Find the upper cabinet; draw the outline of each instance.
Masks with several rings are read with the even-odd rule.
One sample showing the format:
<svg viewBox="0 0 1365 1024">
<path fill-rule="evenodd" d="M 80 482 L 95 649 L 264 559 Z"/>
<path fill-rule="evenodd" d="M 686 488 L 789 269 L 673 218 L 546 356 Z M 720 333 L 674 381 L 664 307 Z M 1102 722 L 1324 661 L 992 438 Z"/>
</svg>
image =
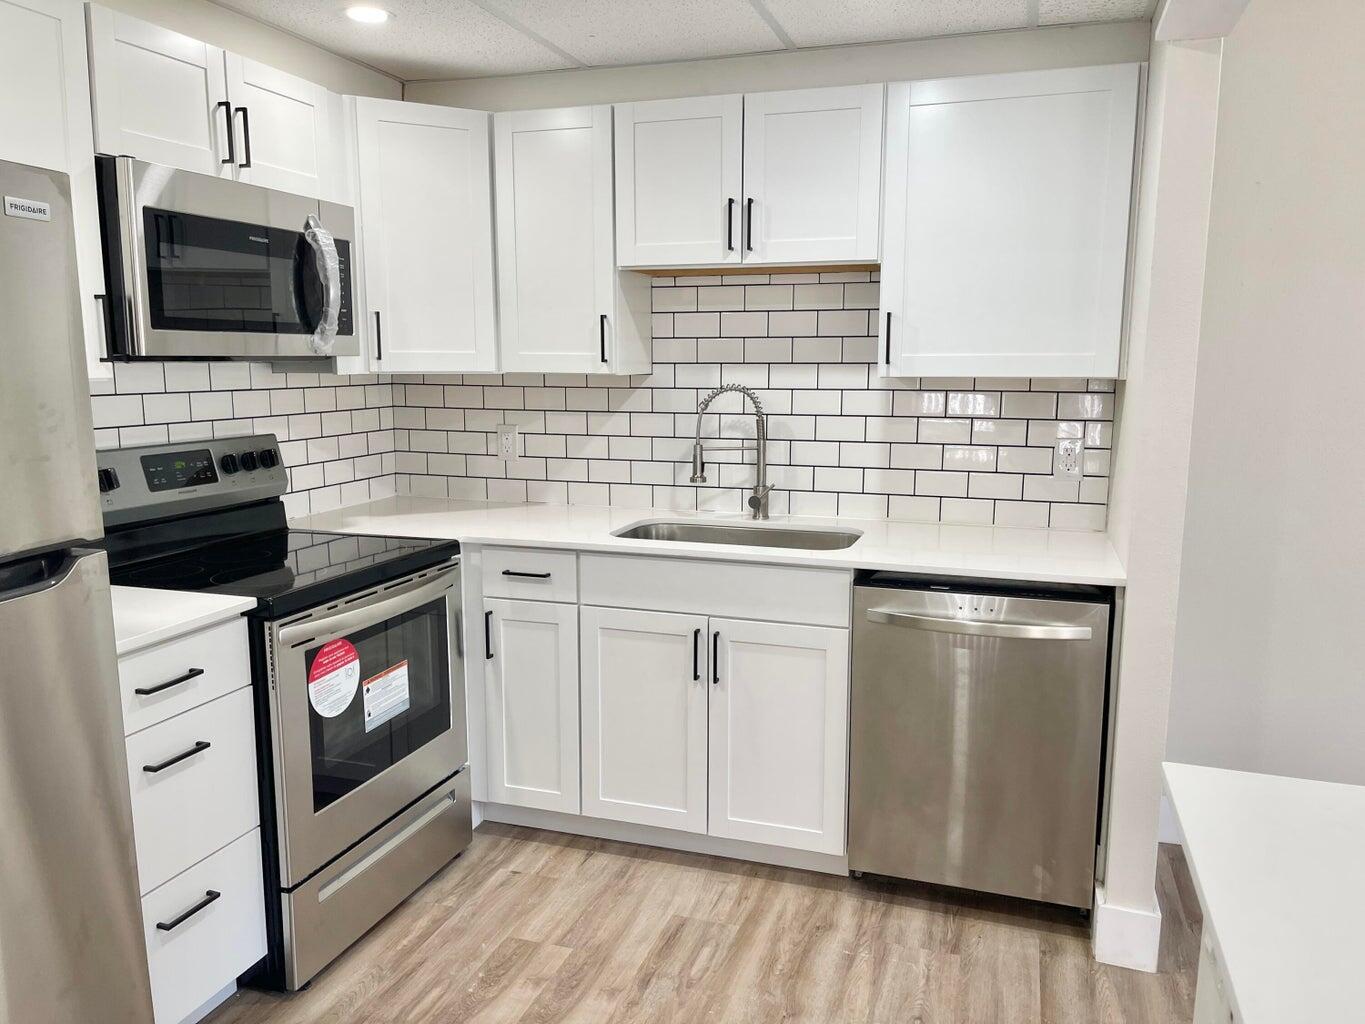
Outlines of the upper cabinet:
<svg viewBox="0 0 1365 1024">
<path fill-rule="evenodd" d="M 96 150 L 192 171 L 222 176 L 305 195 L 336 198 L 336 182 L 326 177 L 340 162 L 340 144 L 333 129 L 336 99 L 320 86 L 203 42 L 106 8 L 92 5 L 88 9 Z"/>
<path fill-rule="evenodd" d="M 889 88 L 881 307 L 878 325 L 883 376 L 1117 377 L 1119 370 L 1140 66 L 1129 64 L 892 84 Z"/>
<path fill-rule="evenodd" d="M 355 120 L 359 181 L 359 225 L 374 368 L 382 372 L 438 372 L 493 371 L 497 366 L 489 128 L 489 115 L 483 112 L 389 100 L 355 98 Z"/>
<path fill-rule="evenodd" d="M 621 266 L 660 267 L 746 263 L 765 265 L 865 262 L 877 260 L 884 87 L 872 85 L 620 104 L 616 108 L 617 230 L 618 261 Z"/>
<path fill-rule="evenodd" d="M 649 278 L 616 269 L 613 220 L 612 108 L 604 106 L 502 113 L 494 115 L 500 368 L 504 371 L 642 374 L 650 370 L 650 319 Z"/>
<path fill-rule="evenodd" d="M 102 327 L 103 271 L 96 197 L 84 14 L 79 0 L 0 0 L 0 159 L 66 172 L 70 179 L 78 274 L 88 367 L 91 378 L 111 377 L 111 365 L 99 361 L 103 353 Z"/>
</svg>

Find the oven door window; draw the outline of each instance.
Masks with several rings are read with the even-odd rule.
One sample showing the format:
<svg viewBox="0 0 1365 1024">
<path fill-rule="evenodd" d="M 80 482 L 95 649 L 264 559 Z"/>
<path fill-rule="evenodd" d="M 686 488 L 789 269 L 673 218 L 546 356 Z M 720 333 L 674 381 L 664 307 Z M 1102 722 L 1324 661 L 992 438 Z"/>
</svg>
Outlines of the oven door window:
<svg viewBox="0 0 1365 1024">
<path fill-rule="evenodd" d="M 324 296 L 314 254 L 301 232 L 146 207 L 143 211 L 150 319 L 153 329 L 235 333 L 312 334 L 323 314 Z M 344 265 L 350 252 L 347 243 L 336 241 Z"/>
<path fill-rule="evenodd" d="M 305 655 L 310 701 L 309 712 L 314 812 L 319 812 L 452 728 L 452 712 L 447 605 L 443 597 L 338 639 L 309 648 Z"/>
</svg>

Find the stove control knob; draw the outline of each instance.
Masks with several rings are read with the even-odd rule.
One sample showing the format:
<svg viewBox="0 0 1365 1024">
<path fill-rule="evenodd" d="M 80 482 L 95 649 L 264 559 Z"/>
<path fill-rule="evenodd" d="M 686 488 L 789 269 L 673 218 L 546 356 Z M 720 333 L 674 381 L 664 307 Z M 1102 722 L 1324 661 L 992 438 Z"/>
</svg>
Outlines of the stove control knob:
<svg viewBox="0 0 1365 1024">
<path fill-rule="evenodd" d="M 258 459 L 256 453 L 248 451 L 242 453 L 240 457 L 240 463 L 242 468 L 248 471 L 255 471 L 258 467 Z"/>
<path fill-rule="evenodd" d="M 260 465 L 264 468 L 271 469 L 277 466 L 279 462 L 277 451 L 273 449 L 265 449 L 260 451 L 259 456 Z"/>
<path fill-rule="evenodd" d="M 230 475 L 234 474 L 238 471 L 240 467 L 237 455 L 229 453 L 223 455 L 220 460 L 220 466 L 224 473 Z"/>
<path fill-rule="evenodd" d="M 116 471 L 112 468 L 103 468 L 98 470 L 98 484 L 100 493 L 107 493 L 118 488 L 120 484 Z"/>
</svg>

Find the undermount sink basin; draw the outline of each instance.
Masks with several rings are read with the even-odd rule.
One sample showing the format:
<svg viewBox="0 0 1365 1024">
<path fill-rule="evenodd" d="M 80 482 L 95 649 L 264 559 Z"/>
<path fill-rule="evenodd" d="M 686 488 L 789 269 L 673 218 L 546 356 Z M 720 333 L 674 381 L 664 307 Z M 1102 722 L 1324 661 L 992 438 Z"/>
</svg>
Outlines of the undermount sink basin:
<svg viewBox="0 0 1365 1024">
<path fill-rule="evenodd" d="M 814 530 L 725 523 L 690 522 L 657 522 L 643 523 L 618 531 L 614 535 L 621 538 L 679 542 L 704 543 L 814 550 L 838 550 L 847 548 L 859 539 L 861 533 L 838 530 Z"/>
</svg>

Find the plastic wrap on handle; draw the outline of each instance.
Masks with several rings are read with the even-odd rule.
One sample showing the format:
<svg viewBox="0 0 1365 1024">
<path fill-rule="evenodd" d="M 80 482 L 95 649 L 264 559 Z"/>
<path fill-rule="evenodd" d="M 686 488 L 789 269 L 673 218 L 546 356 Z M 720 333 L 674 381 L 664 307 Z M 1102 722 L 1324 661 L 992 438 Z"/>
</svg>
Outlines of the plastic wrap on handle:
<svg viewBox="0 0 1365 1024">
<path fill-rule="evenodd" d="M 316 216 L 310 214 L 306 221 L 304 236 L 314 252 L 318 276 L 323 285 L 324 301 L 322 314 L 310 340 L 310 346 L 314 353 L 323 356 L 330 355 L 338 330 L 341 291 L 340 278 L 340 262 L 333 236 L 322 225 Z"/>
</svg>

